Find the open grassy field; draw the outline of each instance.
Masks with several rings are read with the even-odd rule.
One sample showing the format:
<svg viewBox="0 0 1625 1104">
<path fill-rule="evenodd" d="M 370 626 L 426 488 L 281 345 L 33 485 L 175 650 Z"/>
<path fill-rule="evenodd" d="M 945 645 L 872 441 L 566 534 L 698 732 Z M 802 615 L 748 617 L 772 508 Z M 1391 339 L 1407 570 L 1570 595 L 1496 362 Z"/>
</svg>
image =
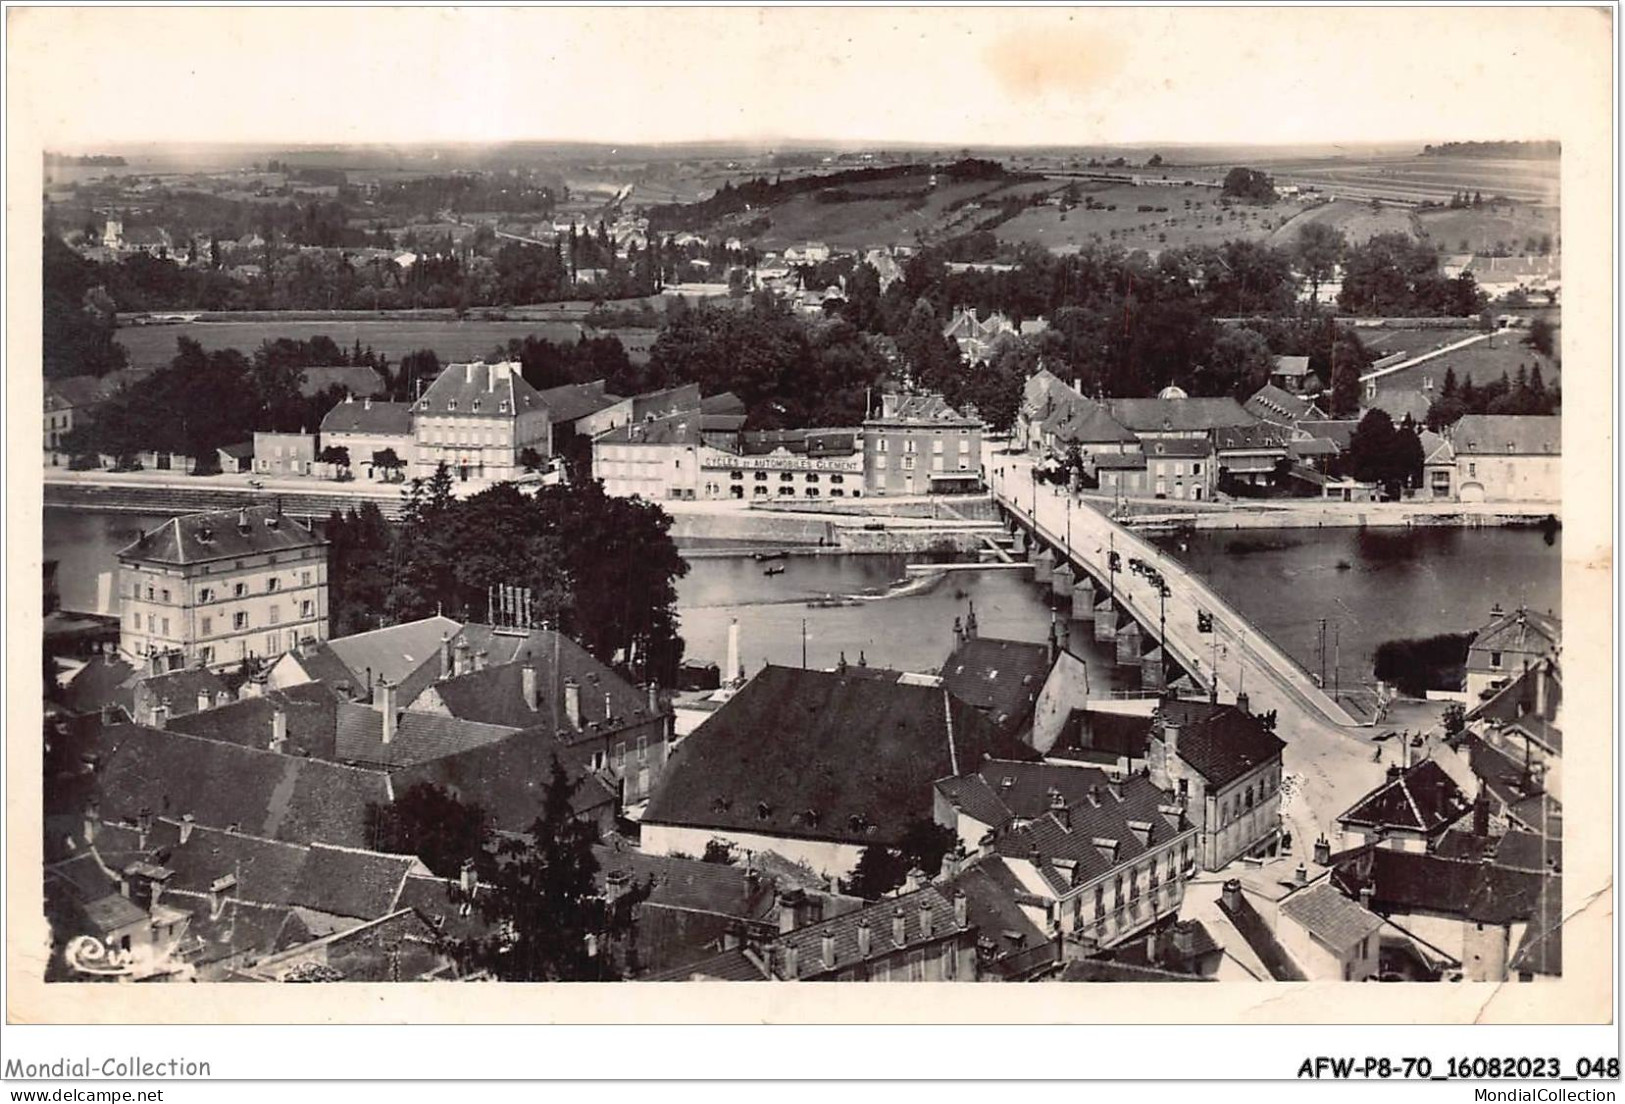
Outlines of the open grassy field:
<svg viewBox="0 0 1625 1104">
<path fill-rule="evenodd" d="M 1447 370 L 1454 370 L 1458 381 L 1485 384 L 1498 380 L 1503 372 L 1514 377 L 1520 364 L 1532 368 L 1539 363 L 1546 386 L 1550 388 L 1560 383 L 1560 373 L 1554 362 L 1522 343 L 1527 331 L 1500 331 L 1488 339 L 1378 379 L 1376 383 L 1379 390 L 1426 390 L 1429 382 L 1435 391 L 1441 387 Z M 1471 334 L 1468 330 L 1415 330 L 1359 331 L 1361 342 L 1378 357 L 1402 350 L 1414 356 L 1460 341 Z"/>
<path fill-rule="evenodd" d="M 967 232 L 994 214 L 1001 199 L 1053 192 L 1062 186 L 1054 181 L 1019 182 L 975 181 L 942 184 L 930 189 L 924 174 L 845 187 L 840 190 L 862 197 L 843 202 L 819 202 L 813 194 L 799 195 L 764 212 L 771 224 L 766 231 L 747 240 L 764 250 L 776 250 L 810 240 L 822 241 L 834 247 L 851 249 L 915 244 L 919 235 L 936 238 Z M 724 225 L 717 232 L 735 233 Z"/>
<path fill-rule="evenodd" d="M 1378 234 L 1390 233 L 1413 234 L 1412 211 L 1408 208 L 1385 206 L 1375 211 L 1367 204 L 1342 199 L 1306 209 L 1270 235 L 1269 244 L 1276 246 L 1291 246 L 1306 225 L 1325 224 L 1341 230 L 1349 242 L 1359 244 Z"/>
<path fill-rule="evenodd" d="M 1559 192 L 1559 163 L 1555 160 L 1508 160 L 1416 156 L 1396 158 L 1349 159 L 1337 158 L 1259 163 L 1255 166 L 1271 173 L 1278 183 L 1311 186 L 1338 197 L 1365 199 L 1374 196 L 1420 202 L 1424 200 L 1447 201 L 1456 191 L 1481 192 L 1487 198 L 1495 194 L 1526 202 L 1557 204 Z"/>
<path fill-rule="evenodd" d="M 1532 238 L 1537 242 L 1548 236 L 1556 250 L 1559 237 L 1559 210 L 1551 206 L 1524 204 L 1490 207 L 1418 211 L 1417 218 L 1428 239 L 1447 252 L 1489 252 L 1501 245 L 1514 254 L 1523 253 Z"/>
<path fill-rule="evenodd" d="M 1089 243 L 1114 244 L 1150 252 L 1196 244 L 1218 244 L 1232 239 L 1263 240 L 1304 208 L 1300 202 L 1282 201 L 1268 208 L 1236 205 L 1226 209 L 1219 205 L 1217 192 L 1211 188 L 1180 186 L 1137 186 L 1130 184 L 1092 184 L 1080 190 L 1099 207 L 1077 206 L 1066 212 L 1054 207 L 1030 208 L 996 229 L 999 241 L 1014 244 L 1036 243 L 1058 252 L 1071 252 Z M 1153 207 L 1153 211 L 1140 211 L 1141 206 Z"/>
<path fill-rule="evenodd" d="M 326 335 L 346 349 L 357 340 L 396 363 L 407 353 L 421 349 L 433 349 L 444 363 L 479 358 L 510 339 L 535 334 L 553 342 L 574 342 L 582 331 L 575 323 L 526 321 L 418 321 L 396 320 L 370 321 L 282 321 L 202 322 L 188 324 L 126 327 L 118 330 L 115 339 L 128 350 L 132 367 L 164 366 L 174 357 L 179 337 L 192 338 L 209 350 L 235 348 L 249 354 L 265 340 L 283 337 L 307 340 L 318 335 Z"/>
</svg>

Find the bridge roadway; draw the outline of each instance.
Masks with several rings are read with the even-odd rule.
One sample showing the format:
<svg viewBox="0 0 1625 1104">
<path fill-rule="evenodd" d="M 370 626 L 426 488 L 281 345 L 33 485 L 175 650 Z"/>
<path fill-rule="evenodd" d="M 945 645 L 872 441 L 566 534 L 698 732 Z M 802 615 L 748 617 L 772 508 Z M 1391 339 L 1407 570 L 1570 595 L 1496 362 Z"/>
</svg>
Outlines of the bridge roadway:
<svg viewBox="0 0 1625 1104">
<path fill-rule="evenodd" d="M 1381 780 L 1386 764 L 1373 761 L 1373 746 L 1363 738 L 1370 733 L 1316 685 L 1306 672 L 1246 619 L 1182 566 L 1100 512 L 1056 486 L 1034 482 L 1030 457 L 989 451 L 985 458 L 987 479 L 996 501 L 1054 550 L 1065 545 L 1070 513 L 1071 558 L 1098 581 L 1107 578 L 1107 554 L 1113 548 L 1121 554 L 1122 568 L 1116 579 L 1116 599 L 1155 637 L 1160 612 L 1154 587 L 1128 567 L 1130 557 L 1142 558 L 1160 571 L 1171 589 L 1165 607 L 1169 650 L 1208 687 L 1216 666 L 1220 701 L 1234 701 L 1237 691 L 1246 690 L 1252 713 L 1277 711 L 1277 733 L 1286 743 L 1285 770 L 1296 778 L 1295 791 L 1283 811 L 1293 836 L 1293 853 L 1305 858 L 1311 851 L 1315 835 L 1323 833 L 1337 845 L 1336 816 Z M 1197 633 L 1197 609 L 1213 614 L 1215 633 Z"/>
</svg>

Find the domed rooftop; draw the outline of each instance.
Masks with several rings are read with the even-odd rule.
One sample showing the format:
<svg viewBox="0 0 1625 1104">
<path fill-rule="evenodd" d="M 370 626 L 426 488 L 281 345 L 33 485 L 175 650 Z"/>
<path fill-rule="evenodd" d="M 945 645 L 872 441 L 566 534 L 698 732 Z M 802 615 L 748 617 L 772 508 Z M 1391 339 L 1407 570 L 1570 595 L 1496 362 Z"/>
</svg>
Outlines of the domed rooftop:
<svg viewBox="0 0 1625 1104">
<path fill-rule="evenodd" d="M 1173 385 L 1169 385 L 1160 391 L 1158 395 L 1158 399 L 1184 399 L 1188 397 L 1186 392 L 1177 386 Z"/>
</svg>

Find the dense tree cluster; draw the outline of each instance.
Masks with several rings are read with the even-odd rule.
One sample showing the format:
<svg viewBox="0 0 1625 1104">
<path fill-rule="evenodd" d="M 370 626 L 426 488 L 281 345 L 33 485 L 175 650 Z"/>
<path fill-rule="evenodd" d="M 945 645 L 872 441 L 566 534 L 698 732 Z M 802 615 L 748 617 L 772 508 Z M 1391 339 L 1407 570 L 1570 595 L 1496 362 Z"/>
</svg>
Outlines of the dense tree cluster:
<svg viewBox="0 0 1625 1104">
<path fill-rule="evenodd" d="M 513 484 L 501 484 L 467 498 L 453 498 L 451 474 L 443 466 L 429 479 L 414 479 L 405 490 L 406 506 L 398 527 L 383 526 L 367 512 L 329 519 L 333 629 L 362 627 L 380 611 L 391 622 L 443 613 L 461 619 L 484 619 L 490 586 L 504 584 L 531 588 L 536 618 L 553 622 L 606 663 L 617 665 L 639 681 L 672 682 L 683 651 L 675 614 L 675 581 L 688 571 L 670 536 L 671 518 L 654 503 L 606 495 L 596 481 L 540 487 L 528 495 Z"/>
<path fill-rule="evenodd" d="M 750 425 L 755 428 L 855 425 L 861 422 L 866 412 L 864 393 L 878 384 L 888 365 L 874 343 L 845 319 L 807 321 L 771 294 L 758 292 L 742 310 L 708 305 L 678 306 L 668 312 L 666 323 L 654 344 L 642 381 L 646 389 L 696 382 L 706 395 L 731 390 L 745 403 Z"/>
<path fill-rule="evenodd" d="M 1560 156 L 1561 143 L 1555 140 L 1545 141 L 1485 141 L 1447 142 L 1436 145 L 1424 145 L 1423 156 L 1501 159 L 1508 158 L 1531 159 L 1554 159 Z"/>
<path fill-rule="evenodd" d="M 1540 363 L 1530 367 L 1521 363 L 1513 376 L 1504 372 L 1499 379 L 1478 386 L 1470 377 L 1465 383 L 1459 383 L 1453 369 L 1448 369 L 1439 393 L 1430 406 L 1425 420 L 1428 428 L 1437 430 L 1452 425 L 1466 414 L 1527 415 L 1555 415 L 1561 410 L 1561 388 L 1547 388 Z"/>
<path fill-rule="evenodd" d="M 55 236 L 46 235 L 43 248 L 43 368 L 46 379 L 86 374 L 100 376 L 127 366 L 128 358 L 125 349 L 114 340 L 117 306 L 105 286 L 103 274 L 95 263 L 82 259 Z"/>
<path fill-rule="evenodd" d="M 1362 244 L 1347 246 L 1344 256 L 1344 276 L 1338 305 L 1346 312 L 1359 315 L 1470 316 L 1481 313 L 1487 301 L 1470 272 L 1454 278 L 1448 278 L 1439 271 L 1437 251 L 1401 233 L 1379 234 Z"/>
<path fill-rule="evenodd" d="M 1274 202 L 1277 197 L 1272 178 L 1262 171 L 1238 166 L 1230 170 L 1224 179 L 1222 197 L 1253 203 L 1269 204 Z"/>
<path fill-rule="evenodd" d="M 927 818 L 918 818 L 909 823 L 897 847 L 874 845 L 864 848 L 850 877 L 844 880 L 841 888 L 844 893 L 870 900 L 878 899 L 903 886 L 910 872 L 917 869 L 929 878 L 935 878 L 940 871 L 943 860 L 956 843 L 955 833 Z"/>
<path fill-rule="evenodd" d="M 1351 437 L 1348 453 L 1340 459 L 1340 468 L 1357 479 L 1381 485 L 1389 498 L 1398 498 L 1403 489 L 1417 487 L 1421 484 L 1423 456 L 1416 428 L 1408 419 L 1397 427 L 1389 415 L 1381 409 L 1372 409 L 1362 417 Z"/>
</svg>

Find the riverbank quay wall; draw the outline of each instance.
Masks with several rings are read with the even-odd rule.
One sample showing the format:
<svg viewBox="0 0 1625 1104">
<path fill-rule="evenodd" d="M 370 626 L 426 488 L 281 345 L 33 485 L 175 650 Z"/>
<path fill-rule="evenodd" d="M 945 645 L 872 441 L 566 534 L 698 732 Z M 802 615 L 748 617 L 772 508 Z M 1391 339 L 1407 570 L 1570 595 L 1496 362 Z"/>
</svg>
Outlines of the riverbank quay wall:
<svg viewBox="0 0 1625 1104">
<path fill-rule="evenodd" d="M 124 481 L 115 484 L 85 481 L 55 482 L 47 479 L 43 487 L 43 504 L 47 507 L 62 507 L 100 511 L 163 514 L 178 514 L 270 504 L 280 501 L 284 513 L 298 517 L 325 519 L 335 511 L 346 511 L 372 501 L 388 519 L 398 520 L 404 501 L 397 484 L 384 491 L 292 491 L 281 488 L 260 489 L 216 486 L 181 487 L 168 483 L 150 485 Z"/>
</svg>

